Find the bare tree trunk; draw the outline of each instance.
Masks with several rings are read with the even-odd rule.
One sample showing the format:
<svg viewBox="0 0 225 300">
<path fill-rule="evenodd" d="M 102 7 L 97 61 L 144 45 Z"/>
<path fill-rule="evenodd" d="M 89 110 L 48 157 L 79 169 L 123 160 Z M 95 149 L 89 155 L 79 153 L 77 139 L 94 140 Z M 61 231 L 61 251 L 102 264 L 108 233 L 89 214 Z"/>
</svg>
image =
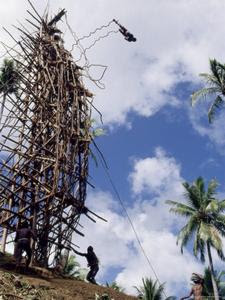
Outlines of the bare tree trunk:
<svg viewBox="0 0 225 300">
<path fill-rule="evenodd" d="M 209 267 L 211 275 L 212 284 L 213 286 L 214 298 L 215 300 L 219 300 L 219 294 L 217 284 L 215 279 L 215 275 L 214 270 L 212 259 L 211 251 L 210 246 L 208 241 L 207 244 L 207 249 L 209 261 Z"/>
</svg>

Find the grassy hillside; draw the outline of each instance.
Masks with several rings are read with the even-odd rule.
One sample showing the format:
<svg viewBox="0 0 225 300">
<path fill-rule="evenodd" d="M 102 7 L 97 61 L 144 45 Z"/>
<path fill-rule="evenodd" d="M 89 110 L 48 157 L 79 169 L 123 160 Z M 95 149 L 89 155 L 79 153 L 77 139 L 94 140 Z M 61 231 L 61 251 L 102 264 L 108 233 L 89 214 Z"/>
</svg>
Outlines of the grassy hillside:
<svg viewBox="0 0 225 300">
<path fill-rule="evenodd" d="M 15 266 L 12 256 L 0 256 L 0 300 L 8 299 L 13 300 L 19 299 L 30 300 L 95 300 L 95 294 L 101 295 L 108 294 L 111 298 L 108 299 L 121 300 L 134 300 L 138 298 L 126 295 L 109 288 L 95 285 L 74 279 L 66 279 L 53 276 L 52 272 L 39 268 L 34 268 L 30 269 L 29 274 L 25 273 L 21 270 L 24 274 L 15 273 Z"/>
</svg>

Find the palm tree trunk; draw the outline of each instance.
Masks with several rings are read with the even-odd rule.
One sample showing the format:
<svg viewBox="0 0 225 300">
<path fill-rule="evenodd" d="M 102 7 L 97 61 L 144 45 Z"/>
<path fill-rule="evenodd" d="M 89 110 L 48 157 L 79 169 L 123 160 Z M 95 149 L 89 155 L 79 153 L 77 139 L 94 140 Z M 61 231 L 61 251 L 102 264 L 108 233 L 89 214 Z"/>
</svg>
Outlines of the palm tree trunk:
<svg viewBox="0 0 225 300">
<path fill-rule="evenodd" d="M 211 275 L 212 284 L 213 286 L 214 298 L 215 300 L 219 300 L 219 296 L 217 284 L 215 279 L 215 275 L 214 271 L 212 258 L 210 246 L 208 241 L 207 243 L 207 249 L 209 261 L 209 267 Z"/>
</svg>

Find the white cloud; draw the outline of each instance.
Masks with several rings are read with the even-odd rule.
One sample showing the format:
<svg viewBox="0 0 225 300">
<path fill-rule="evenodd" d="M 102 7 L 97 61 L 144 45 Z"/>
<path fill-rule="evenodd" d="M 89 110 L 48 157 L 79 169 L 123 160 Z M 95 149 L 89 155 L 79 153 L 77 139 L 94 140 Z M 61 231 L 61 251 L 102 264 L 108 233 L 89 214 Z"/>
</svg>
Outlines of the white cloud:
<svg viewBox="0 0 225 300">
<path fill-rule="evenodd" d="M 167 294 L 180 293 L 180 296 L 184 294 L 184 290 L 189 286 L 190 277 L 192 272 L 201 272 L 202 267 L 187 250 L 182 256 L 179 248 L 176 244 L 176 234 L 174 234 L 174 230 L 181 226 L 180 220 L 175 216 L 169 213 L 165 201 L 169 196 L 176 200 L 182 199 L 183 190 L 181 186 L 182 178 L 180 174 L 180 167 L 177 163 L 174 158 L 168 156 L 162 149 L 157 148 L 154 157 L 150 157 L 134 161 L 133 171 L 130 180 L 133 187 L 138 186 L 136 189 L 140 199 L 126 209 L 140 238 L 141 243 L 147 254 L 161 282 L 167 282 Z M 85 249 L 89 244 L 93 245 L 101 262 L 101 268 L 97 280 L 105 282 L 105 276 L 111 269 L 120 268 L 116 277 L 116 281 L 127 289 L 129 293 L 136 293 L 132 286 L 141 284 L 142 277 L 146 276 L 154 278 L 155 277 L 144 256 L 141 250 L 129 223 L 126 218 L 122 215 L 117 201 L 108 193 L 100 191 L 93 193 L 89 193 L 88 200 L 88 206 L 100 215 L 107 219 L 109 223 L 99 222 L 95 225 L 84 218 L 82 218 L 83 225 L 85 225 L 85 238 L 78 238 L 76 235 L 76 242 L 81 246 L 81 250 Z M 148 170 L 146 177 L 142 176 L 140 165 L 143 170 Z M 155 171 L 155 177 L 159 176 L 159 181 L 152 176 Z M 142 197 L 142 191 L 145 191 L 145 198 Z M 84 261 L 81 257 L 80 261 L 83 265 Z M 162 169 L 162 173 L 157 172 Z"/>
<path fill-rule="evenodd" d="M 87 34 L 103 24 L 107 24 L 112 18 L 116 18 L 137 36 L 137 43 L 127 43 L 121 35 L 112 35 L 98 43 L 86 53 L 91 64 L 104 64 L 109 66 L 104 79 L 106 89 L 99 91 L 91 82 L 87 83 L 96 95 L 94 102 L 95 106 L 102 112 L 105 124 L 110 125 L 116 124 L 130 127 L 129 113 L 134 112 L 144 117 L 150 117 L 166 105 L 177 107 L 182 103 L 173 93 L 177 84 L 188 81 L 195 84 L 200 82 L 198 76 L 199 72 L 208 72 L 208 59 L 215 57 L 223 62 L 225 42 L 221 37 L 225 35 L 225 22 L 223 14 L 225 4 L 219 0 L 201 0 L 197 3 L 193 0 L 176 1 L 178 0 L 164 1 L 143 0 L 141 6 L 139 0 L 133 0 L 131 5 L 129 0 L 124 0 L 122 6 L 119 0 L 109 1 L 93 0 L 62 0 L 55 2 L 49 0 L 50 13 L 58 12 L 59 8 L 65 7 L 68 13 L 68 20 L 72 28 L 79 37 Z M 19 20 L 23 22 L 27 16 L 26 9 L 32 10 L 26 0 L 9 0 L 6 5 L 1 5 L 0 15 L 1 25 L 8 29 L 18 37 L 19 35 L 11 25 Z M 210 127 L 203 125 L 195 114 L 190 116 L 194 129 L 203 136 L 208 136 L 212 143 L 218 145 L 221 151 L 225 143 L 223 115 Z M 95 39 L 109 30 L 115 30 L 117 26 L 113 25 L 99 32 L 87 39 L 81 40 L 84 47 L 90 46 Z M 47 4 L 47 0 L 41 1 L 34 0 L 33 3 L 42 15 Z M 12 45 L 14 43 L 1 27 L 0 32 L 2 41 Z M 74 41 L 67 28 L 65 39 L 68 49 Z M 92 67 L 89 72 L 98 77 L 102 69 Z M 76 59 L 80 56 L 80 51 L 76 48 L 73 53 Z M 2 46 L 1 53 L 5 51 Z M 83 59 L 80 63 L 84 63 Z"/>
<path fill-rule="evenodd" d="M 224 150 L 225 142 L 225 131 L 224 124 L 225 112 L 221 111 L 216 117 L 212 124 L 208 124 L 207 119 L 207 110 L 206 105 L 203 104 L 205 103 L 201 103 L 200 105 L 193 108 L 191 112 L 189 112 L 191 122 L 194 129 L 202 136 L 207 136 L 210 140 L 216 147 L 216 148 L 221 154 L 225 154 Z"/>
<path fill-rule="evenodd" d="M 56 2 L 49 1 L 50 11 L 55 13 L 60 7 L 65 7 L 68 12 L 68 19 L 73 29 L 78 36 L 83 36 L 97 27 L 107 23 L 113 18 L 117 18 L 132 32 L 137 36 L 137 43 L 127 43 L 121 35 L 113 35 L 99 43 L 87 53 L 91 63 L 98 63 L 105 64 L 110 67 L 105 77 L 106 90 L 93 90 L 97 95 L 95 103 L 102 112 L 106 123 L 112 123 L 123 124 L 128 122 L 127 116 L 129 112 L 133 111 L 140 115 L 148 117 L 155 113 L 165 105 L 178 105 L 179 101 L 171 94 L 176 84 L 189 80 L 196 82 L 198 72 L 208 71 L 208 57 L 223 58 L 225 41 L 220 37 L 224 36 L 225 30 L 223 13 L 225 4 L 218 0 L 201 0 L 197 3 L 193 0 L 150 1 L 144 0 L 141 5 L 138 0 L 129 1 L 124 0 L 122 6 L 120 0 L 108 1 L 97 0 L 95 1 L 89 0 L 83 1 L 61 0 Z M 0 15 L 2 26 L 9 27 L 13 20 L 23 20 L 29 5 L 25 0 L 18 1 L 8 0 L 7 5 L 1 5 Z M 41 13 L 47 4 L 46 0 L 41 2 L 37 0 L 33 2 Z M 85 47 L 90 45 L 94 38 L 83 40 Z M 2 40 L 8 40 L 7 35 L 1 30 Z M 72 43 L 72 39 L 67 36 L 66 41 Z M 74 55 L 78 57 L 79 53 L 76 48 Z M 98 31 L 96 36 L 102 35 Z M 113 26 L 109 29 L 117 29 Z"/>
<path fill-rule="evenodd" d="M 107 64 L 109 69 L 105 77 L 106 90 L 94 90 L 96 94 L 95 104 L 102 112 L 106 123 L 112 123 L 123 124 L 127 123 L 128 113 L 133 111 L 147 118 L 155 113 L 165 105 L 178 105 L 179 101 L 172 93 L 173 89 L 178 83 L 188 81 L 196 82 L 198 73 L 208 71 L 208 58 L 213 56 L 223 60 L 225 41 L 223 37 L 225 32 L 224 8 L 225 4 L 219 0 L 203 0 L 163 1 L 143 0 L 142 4 L 137 0 L 130 1 L 124 0 L 122 6 L 119 0 L 109 1 L 93 0 L 60 0 L 56 2 L 50 1 L 51 11 L 55 12 L 60 7 L 65 7 L 68 12 L 68 18 L 71 26 L 79 36 L 88 33 L 98 26 L 106 23 L 114 17 L 119 19 L 138 39 L 137 43 L 129 44 L 120 35 L 112 36 L 98 44 L 88 52 L 91 63 Z M 133 191 L 139 196 L 139 201 L 128 209 L 136 228 L 139 233 L 144 246 L 152 260 L 162 282 L 167 280 L 170 291 L 174 284 L 181 284 L 188 280 L 192 271 L 198 271 L 201 266 L 187 253 L 181 256 L 175 243 L 176 239 L 172 231 L 178 219 L 168 213 L 168 209 L 164 204 L 164 200 L 171 198 L 179 199 L 182 194 L 180 168 L 174 158 L 170 157 L 160 149 L 157 149 L 154 157 L 134 160 L 134 169 L 130 176 Z M 100 279 L 111 267 L 118 266 L 124 268 L 117 276 L 118 281 L 130 289 L 133 282 L 137 285 L 144 274 L 152 276 L 140 251 L 127 221 L 119 212 L 115 201 L 109 193 L 98 192 L 89 195 L 89 201 L 94 210 L 108 219 L 108 224 L 99 222 L 95 225 L 82 219 L 85 224 L 86 239 L 79 239 L 76 235 L 75 242 L 80 244 L 82 250 L 90 244 L 94 245 L 102 263 L 101 268 Z M 0 13 L 1 25 L 8 28 L 16 20 L 23 21 L 28 5 L 26 0 L 9 0 L 6 5 L 2 3 Z M 200 133 L 210 135 L 213 141 L 223 141 L 225 136 L 219 134 L 220 123 L 211 133 L 202 128 L 198 128 Z M 41 11 L 48 1 L 32 1 Z M 5 32 L 1 30 L 1 39 L 9 43 L 9 38 Z M 141 196 L 142 192 L 150 194 L 143 199 Z M 70 37 L 68 44 L 73 42 Z"/>
<path fill-rule="evenodd" d="M 182 189 L 180 183 L 182 179 L 180 176 L 180 166 L 176 162 L 174 158 L 166 156 L 164 150 L 158 147 L 155 152 L 155 156 L 142 159 L 137 159 L 134 163 L 134 169 L 130 176 L 130 180 L 132 181 L 132 189 L 136 194 L 141 193 L 144 191 L 151 192 L 157 195 L 161 194 L 163 190 L 164 191 L 173 191 L 177 190 L 181 191 Z"/>
</svg>

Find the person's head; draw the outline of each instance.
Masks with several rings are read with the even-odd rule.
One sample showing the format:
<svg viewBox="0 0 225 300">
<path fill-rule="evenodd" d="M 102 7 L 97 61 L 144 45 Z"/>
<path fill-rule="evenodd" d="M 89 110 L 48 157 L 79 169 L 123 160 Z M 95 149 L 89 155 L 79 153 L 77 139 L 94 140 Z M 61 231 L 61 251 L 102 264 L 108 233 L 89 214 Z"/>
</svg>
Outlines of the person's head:
<svg viewBox="0 0 225 300">
<path fill-rule="evenodd" d="M 88 253 L 93 252 L 93 247 L 91 246 L 90 245 L 87 249 L 87 251 Z"/>
<path fill-rule="evenodd" d="M 191 279 L 194 284 L 203 284 L 204 282 L 203 276 L 199 274 L 195 273 L 192 273 Z"/>
<path fill-rule="evenodd" d="M 194 284 L 199 284 L 200 282 L 200 280 L 196 279 L 194 280 L 193 281 Z"/>
</svg>

